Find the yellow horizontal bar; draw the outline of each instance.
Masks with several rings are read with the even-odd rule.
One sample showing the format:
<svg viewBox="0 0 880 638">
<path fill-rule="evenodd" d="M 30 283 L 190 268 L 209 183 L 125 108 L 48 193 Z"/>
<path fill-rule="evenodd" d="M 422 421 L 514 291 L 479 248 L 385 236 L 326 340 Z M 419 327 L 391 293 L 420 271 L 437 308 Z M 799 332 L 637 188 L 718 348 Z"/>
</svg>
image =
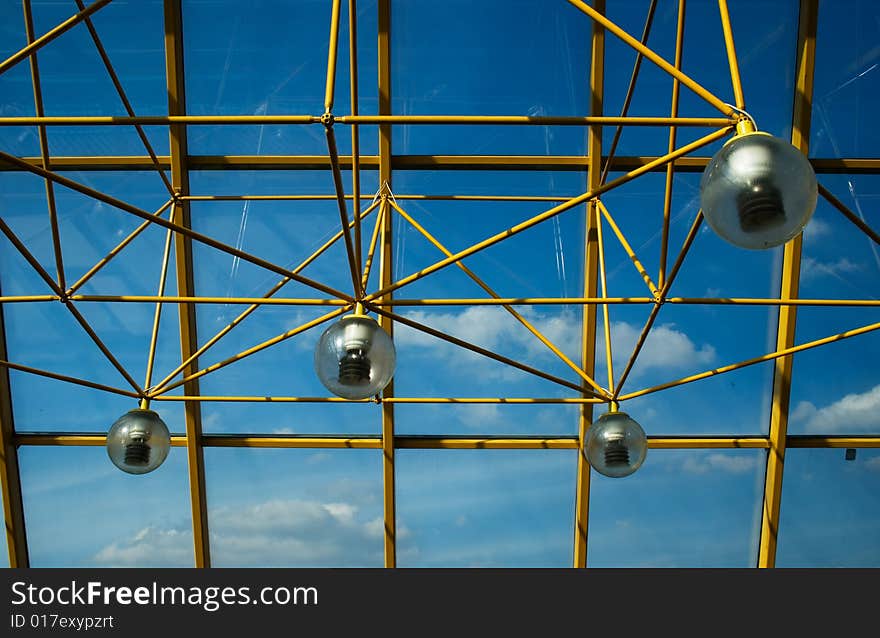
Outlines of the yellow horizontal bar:
<svg viewBox="0 0 880 638">
<path fill-rule="evenodd" d="M 513 398 L 479 397 L 390 397 L 382 399 L 382 402 L 390 403 L 413 404 L 513 404 L 573 404 L 604 403 L 605 400 L 594 397 L 544 398 L 536 397 L 517 397 Z"/>
<path fill-rule="evenodd" d="M 192 402 L 224 402 L 247 403 L 375 403 L 375 399 L 366 399 L 354 400 L 337 397 L 303 397 L 281 396 L 270 397 L 264 396 L 230 396 L 208 395 L 170 395 L 160 394 L 149 398 L 153 401 Z"/>
<path fill-rule="evenodd" d="M 127 303 L 176 303 L 199 304 L 245 304 L 278 305 L 334 306 L 346 306 L 350 303 L 339 299 L 282 298 L 269 298 L 263 297 L 255 298 L 183 296 L 118 295 L 74 295 L 69 298 L 76 302 Z"/>
<path fill-rule="evenodd" d="M 787 448 L 880 448 L 880 437 L 874 436 L 828 436 L 806 435 L 788 435 L 786 445 Z"/>
<path fill-rule="evenodd" d="M 0 303 L 11 303 L 36 302 L 57 301 L 61 299 L 58 295 L 21 295 L 17 296 L 0 296 Z"/>
<path fill-rule="evenodd" d="M 499 169 L 526 170 L 576 171 L 586 169 L 590 160 L 589 156 L 529 155 L 396 155 L 391 158 L 393 168 L 403 170 L 427 170 L 448 169 L 471 170 L 495 170 Z M 293 168 L 308 170 L 324 169 L 331 165 L 327 155 L 288 155 L 284 156 L 262 155 L 191 155 L 186 158 L 190 168 L 196 170 L 225 170 L 231 168 L 242 170 L 271 170 Z M 54 170 L 145 170 L 154 171 L 156 167 L 149 156 L 103 156 L 53 156 L 51 162 Z M 880 172 L 880 158 L 811 158 L 810 162 L 817 173 L 828 174 L 863 174 Z M 614 156 L 610 166 L 610 171 L 629 171 L 654 161 L 658 156 Z M 674 160 L 675 172 L 701 172 L 709 162 L 709 157 L 691 155 Z M 360 167 L 368 170 L 378 170 L 379 156 L 361 155 L 359 159 Z M 31 165 L 42 166 L 42 159 L 37 156 L 27 156 L 20 159 Z M 352 165 L 351 156 L 341 155 L 340 166 L 349 170 Z M 171 159 L 167 156 L 158 156 L 160 168 L 169 168 Z M 10 164 L 0 160 L 0 170 L 20 170 Z M 665 166 L 653 170 L 666 172 Z"/>
<path fill-rule="evenodd" d="M 394 437 L 397 449 L 577 449 L 578 437 L 466 437 L 399 435 Z M 220 435 L 204 434 L 201 439 L 204 447 L 301 448 L 330 448 L 381 449 L 381 438 L 377 436 L 334 436 Z M 765 437 L 647 437 L 650 449 L 767 449 L 770 441 Z M 880 437 L 788 435 L 786 447 L 806 449 L 849 448 L 880 448 Z M 52 446 L 102 446 L 106 444 L 106 434 L 44 433 L 32 433 L 20 432 L 15 435 L 15 445 Z M 186 436 L 175 435 L 171 437 L 171 446 L 182 447 L 186 446 Z"/>
<path fill-rule="evenodd" d="M 492 115 L 353 115 L 336 117 L 334 121 L 344 124 L 401 124 L 405 125 L 420 124 L 485 125 L 534 125 L 557 126 L 622 125 L 639 126 L 692 126 L 717 128 L 736 124 L 736 119 L 722 117 L 710 118 L 688 117 L 629 117 L 607 116 L 528 116 Z"/>
<path fill-rule="evenodd" d="M 35 433 L 17 432 L 15 436 L 15 445 L 47 446 L 106 446 L 106 434 L 85 434 L 63 433 Z M 186 447 L 186 436 L 172 435 L 171 440 L 172 447 Z"/>
<path fill-rule="evenodd" d="M 158 116 L 31 116 L 0 117 L 0 126 L 50 126 L 141 125 L 168 125 L 175 124 L 198 125 L 233 125 L 252 124 L 256 125 L 273 124 L 311 124 L 320 123 L 320 116 L 301 115 L 165 115 Z"/>
</svg>

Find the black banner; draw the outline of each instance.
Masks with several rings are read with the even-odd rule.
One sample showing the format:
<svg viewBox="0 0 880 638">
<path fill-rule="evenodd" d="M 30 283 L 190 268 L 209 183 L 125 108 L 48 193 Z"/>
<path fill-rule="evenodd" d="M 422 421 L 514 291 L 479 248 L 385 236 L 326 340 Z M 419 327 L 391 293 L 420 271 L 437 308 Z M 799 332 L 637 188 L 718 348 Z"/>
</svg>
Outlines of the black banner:
<svg viewBox="0 0 880 638">
<path fill-rule="evenodd" d="M 857 617 L 872 618 L 880 580 L 879 570 L 690 570 L 422 569 L 418 570 L 280 569 L 15 569 L 3 570 L 1 636 L 70 634 L 138 636 L 225 635 L 234 633 L 247 636 L 312 634 L 333 635 L 353 631 L 366 635 L 408 635 L 513 630 L 518 634 L 554 635 L 567 626 L 586 636 L 594 631 L 628 634 L 640 627 L 653 630 L 702 627 L 711 634 L 722 628 L 757 631 L 758 618 L 768 618 L 789 629 L 800 626 L 812 628 L 823 617 L 840 619 L 834 626 L 855 628 Z M 877 620 L 868 620 L 873 631 Z"/>
</svg>

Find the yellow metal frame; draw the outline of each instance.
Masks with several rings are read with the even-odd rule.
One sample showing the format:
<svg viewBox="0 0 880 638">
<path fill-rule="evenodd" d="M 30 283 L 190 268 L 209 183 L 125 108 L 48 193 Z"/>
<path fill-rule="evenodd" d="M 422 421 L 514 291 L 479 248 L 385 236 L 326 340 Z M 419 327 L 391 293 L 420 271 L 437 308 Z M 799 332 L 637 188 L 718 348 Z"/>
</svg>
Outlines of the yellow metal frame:
<svg viewBox="0 0 880 638">
<path fill-rule="evenodd" d="M 691 298 L 670 296 L 671 287 L 703 222 L 700 211 L 677 255 L 668 249 L 674 173 L 702 171 L 709 159 L 698 151 L 732 133 L 746 105 L 727 0 L 717 0 L 731 82 L 732 104 L 715 95 L 681 70 L 686 0 L 678 0 L 674 59 L 668 62 L 647 46 L 657 2 L 651 1 L 640 40 L 606 18 L 604 0 L 568 2 L 592 20 L 589 115 L 574 117 L 509 115 L 404 115 L 391 112 L 391 0 L 378 0 L 378 113 L 359 113 L 357 2 L 347 1 L 351 114 L 333 113 L 343 2 L 331 0 L 323 114 L 193 116 L 186 112 L 184 93 L 183 25 L 179 0 L 164 0 L 168 115 L 136 115 L 90 16 L 110 2 L 76 0 L 78 12 L 42 36 L 35 35 L 29 0 L 22 0 L 27 46 L 0 63 L 0 74 L 28 58 L 35 104 L 33 117 L 0 117 L 0 126 L 35 126 L 40 142 L 39 157 L 17 157 L 0 150 L 0 171 L 30 172 L 44 180 L 56 272 L 52 276 L 0 216 L 0 231 L 38 274 L 46 288 L 15 296 L 0 296 L 0 304 L 62 303 L 126 383 L 116 387 L 32 367 L 8 359 L 0 305 L 0 481 L 11 566 L 29 565 L 16 449 L 21 445 L 104 446 L 104 433 L 27 434 L 15 432 L 8 370 L 32 374 L 142 401 L 184 403 L 187 434 L 173 437 L 172 444 L 187 449 L 196 566 L 211 566 L 203 452 L 204 447 L 375 449 L 382 452 L 385 566 L 397 566 L 395 455 L 397 449 L 578 449 L 572 565 L 585 568 L 588 544 L 590 471 L 582 450 L 596 403 L 616 410 L 618 403 L 767 361 L 775 365 L 769 435 L 753 437 L 648 437 L 651 449 L 766 449 L 768 453 L 758 565 L 774 567 L 786 448 L 880 447 L 880 437 L 794 436 L 787 434 L 791 372 L 795 353 L 880 329 L 878 322 L 805 343 L 794 343 L 797 307 L 879 307 L 877 299 L 799 299 L 800 237 L 785 246 L 780 298 Z M 262 396 L 207 396 L 201 394 L 198 379 L 357 308 L 372 311 L 390 334 L 399 323 L 556 384 L 571 397 L 396 397 L 393 382 L 379 396 L 359 402 L 381 405 L 381 435 L 372 437 L 212 435 L 201 432 L 201 405 L 206 402 L 267 403 L 342 403 L 338 397 Z M 773 352 L 658 385 L 624 392 L 624 387 L 661 310 L 665 304 L 779 307 L 778 339 Z M 339 211 L 339 231 L 294 269 L 286 268 L 192 230 L 189 215 L 190 202 L 334 200 Z M 504 297 L 462 261 L 521 232 L 581 206 L 586 210 L 583 297 Z M 398 404 L 563 404 L 580 406 L 577 437 L 484 437 L 402 436 L 395 433 L 394 406 Z M 391 144 L 393 127 L 423 125 L 460 126 L 570 126 L 587 131 L 588 147 L 586 156 L 472 155 L 394 155 Z M 89 34 L 124 108 L 125 116 L 45 116 L 37 52 L 80 22 Z M 412 320 L 399 312 L 399 307 L 464 306 L 500 305 L 571 370 L 572 379 L 555 376 Z M 586 174 L 585 192 L 565 196 L 393 193 L 394 170 L 499 170 L 576 171 Z M 72 285 L 67 281 L 54 190 L 59 184 L 144 220 Z M 243 156 L 191 156 L 187 150 L 186 125 L 260 125 L 323 126 L 327 142 L 327 155 Z M 406 210 L 410 201 L 544 202 L 549 208 L 527 220 L 453 253 L 442 240 Z M 639 257 L 601 196 L 649 172 L 665 172 L 660 261 L 655 275 Z M 143 386 L 118 361 L 77 307 L 97 303 L 152 303 L 154 314 Z M 152 224 L 167 230 L 155 295 L 84 295 L 79 289 Z M 334 192 L 321 194 L 191 194 L 189 170 L 330 170 Z M 282 278 L 261 297 L 210 297 L 197 295 L 193 283 L 193 241 L 274 272 Z M 146 152 L 143 156 L 67 157 L 50 155 L 46 130 L 59 125 L 135 127 Z M 205 361 L 210 349 L 263 305 L 327 307 L 323 315 L 220 361 Z M 157 211 L 149 212 L 62 175 L 62 171 L 132 170 L 156 172 L 170 198 Z M 818 0 L 801 0 L 793 144 L 806 153 L 809 134 Z M 525 305 L 580 306 L 583 316 L 580 363 L 572 361 L 516 308 Z M 637 53 L 621 114 L 603 113 L 606 33 L 621 39 Z M 631 117 L 628 111 L 644 58 L 673 78 L 669 115 Z M 625 367 L 615 375 L 611 354 L 610 305 L 651 305 L 651 311 Z M 396 296 L 406 286 L 453 264 L 486 292 L 486 298 L 408 298 Z M 392 267 L 395 215 L 434 245 L 443 257 L 425 268 L 396 279 Z M 619 297 L 609 290 L 605 269 L 605 245 L 618 240 L 646 285 L 644 297 Z M 178 305 L 181 363 L 153 382 L 160 317 L 165 303 Z M 617 143 L 624 127 L 669 127 L 667 152 L 662 156 L 617 157 Z M 352 287 L 349 294 L 302 275 L 302 271 L 341 239 Z M 245 305 L 234 320 L 199 346 L 195 320 L 196 304 Z M 810 160 L 818 173 L 880 173 L 880 160 L 865 158 L 819 158 Z M 681 117 L 678 112 L 682 85 L 720 112 L 718 117 Z M 880 235 L 820 184 L 820 195 L 878 245 Z M 142 130 L 148 124 L 168 127 L 171 154 L 158 156 Z M 602 309 L 606 388 L 595 380 L 598 309 Z M 378 155 L 360 155 L 360 130 L 363 125 L 379 125 Z M 279 291 L 293 280 L 321 294 L 313 298 L 282 297 Z M 362 195 L 360 181 L 363 170 L 377 171 L 381 188 L 376 195 Z M 695 141 L 678 147 L 675 140 L 680 126 L 708 129 Z M 352 155 L 338 154 L 336 126 L 350 126 Z M 172 247 L 175 252 L 176 296 L 165 293 Z M 608 152 L 603 156 L 602 130 L 609 125 L 617 128 Z M 352 170 L 351 192 L 342 181 L 343 170 Z M 361 228 L 373 211 L 372 229 Z M 625 173 L 607 182 L 611 171 Z M 364 253 L 364 232 L 371 234 Z"/>
</svg>

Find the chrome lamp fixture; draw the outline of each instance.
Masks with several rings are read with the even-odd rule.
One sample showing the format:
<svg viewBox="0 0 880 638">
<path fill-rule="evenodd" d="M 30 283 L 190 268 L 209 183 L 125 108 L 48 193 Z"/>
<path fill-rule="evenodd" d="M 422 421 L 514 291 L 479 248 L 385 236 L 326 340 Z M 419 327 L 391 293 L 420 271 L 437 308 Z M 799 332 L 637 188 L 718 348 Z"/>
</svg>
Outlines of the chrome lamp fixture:
<svg viewBox="0 0 880 638">
<path fill-rule="evenodd" d="M 367 398 L 375 395 L 388 385 L 394 373 L 396 357 L 393 341 L 386 331 L 380 327 L 376 320 L 364 314 L 362 307 L 358 305 L 354 313 L 345 316 L 326 330 L 319 339 L 314 356 L 315 370 L 321 383 L 332 393 L 343 398 L 355 400 Z"/>
<path fill-rule="evenodd" d="M 111 427 L 108 433 L 106 445 L 108 454 L 112 462 L 120 469 L 131 474 L 144 474 L 153 471 L 163 463 L 170 451 L 170 435 L 167 426 L 155 411 L 142 407 L 130 411 L 120 417 Z"/>
<path fill-rule="evenodd" d="M 585 452 L 590 466 L 599 473 L 612 478 L 619 478 L 631 475 L 643 464 L 647 453 L 647 437 L 641 426 L 626 413 L 618 411 L 612 411 L 602 415 L 591 424 L 585 444 Z"/>
<path fill-rule="evenodd" d="M 752 119 L 743 119 L 737 126 L 737 134 L 714 155 L 703 173 L 700 188 L 700 202 L 706 221 L 717 234 L 730 243 L 746 249 L 765 249 L 784 244 L 799 234 L 810 220 L 817 204 L 817 182 L 811 165 L 803 153 L 786 141 L 757 130 Z"/>
</svg>

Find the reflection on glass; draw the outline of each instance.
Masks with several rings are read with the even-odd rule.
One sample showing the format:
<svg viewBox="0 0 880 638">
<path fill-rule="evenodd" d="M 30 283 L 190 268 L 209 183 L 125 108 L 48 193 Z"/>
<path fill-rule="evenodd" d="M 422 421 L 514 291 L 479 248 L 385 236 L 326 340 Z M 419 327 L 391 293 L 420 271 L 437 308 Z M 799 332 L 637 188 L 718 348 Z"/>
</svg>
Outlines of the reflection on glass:
<svg viewBox="0 0 880 638">
<path fill-rule="evenodd" d="M 164 464 L 151 474 L 137 476 L 124 473 L 113 466 L 104 447 L 23 447 L 18 450 L 30 562 L 32 567 L 189 567 L 193 565 L 193 544 L 185 449 L 173 448 Z"/>
<path fill-rule="evenodd" d="M 649 450 L 645 463 L 634 475 L 623 479 L 611 479 L 592 473 L 590 492 L 589 535 L 587 564 L 594 567 L 751 567 L 756 566 L 766 452 L 762 450 Z"/>
<path fill-rule="evenodd" d="M 880 461 L 880 451 L 873 449 L 856 449 L 853 460 L 847 460 L 847 449 L 789 449 L 786 453 L 782 500 L 776 561 L 777 567 L 880 567 Z"/>
<path fill-rule="evenodd" d="M 564 567 L 571 565 L 575 494 L 576 452 L 571 450 L 403 450 L 396 456 L 398 536 L 398 564 L 402 567 Z"/>
<path fill-rule="evenodd" d="M 378 567 L 383 565 L 383 529 L 381 452 L 374 450 L 258 450 L 213 448 L 205 451 L 205 462 L 213 565 L 220 567 Z"/>
<path fill-rule="evenodd" d="M 874 123 L 874 106 L 880 97 L 880 90 L 877 43 L 880 14 L 877 3 L 870 0 L 823 0 L 820 4 L 817 38 L 810 149 L 810 155 L 820 157 L 877 157 L 880 146 L 880 136 Z"/>
</svg>

